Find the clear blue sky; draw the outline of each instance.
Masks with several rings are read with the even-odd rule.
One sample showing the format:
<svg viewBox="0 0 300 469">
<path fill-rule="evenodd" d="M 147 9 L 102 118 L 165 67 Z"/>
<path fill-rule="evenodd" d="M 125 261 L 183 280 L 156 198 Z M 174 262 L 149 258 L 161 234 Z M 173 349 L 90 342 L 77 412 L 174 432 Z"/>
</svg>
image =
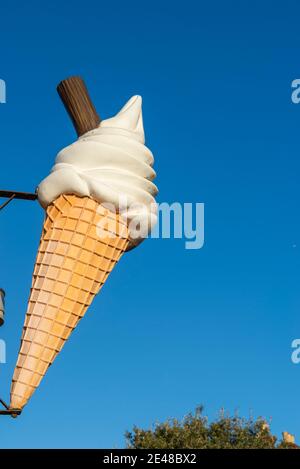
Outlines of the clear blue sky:
<svg viewBox="0 0 300 469">
<path fill-rule="evenodd" d="M 300 77 L 299 1 L 194 1 L 60 2 L 54 0 L 42 6 L 38 1 L 5 3 L 1 7 L 1 78 L 7 82 L 7 104 L 0 106 L 0 188 L 32 191 L 50 169 L 57 151 L 75 138 L 73 129 L 55 91 L 56 84 L 68 75 L 79 74 L 84 77 L 101 116 L 105 118 L 116 112 L 132 94 L 142 94 L 144 101 L 144 119 L 148 145 L 155 154 L 160 192 L 159 201 L 204 202 L 206 209 L 205 247 L 198 251 L 186 251 L 182 240 L 150 240 L 123 258 L 19 419 L 2 418 L 0 424 L 0 447 L 119 447 L 124 445 L 123 433 L 135 424 L 145 427 L 170 416 L 181 417 L 201 402 L 213 419 L 220 407 L 242 414 L 272 418 L 273 432 L 290 431 L 300 441 L 299 399 L 300 367 L 291 363 L 291 340 L 300 337 L 300 222 L 299 218 L 300 174 L 300 105 L 291 104 L 291 80 Z M 0 366 L 0 396 L 8 399 L 10 381 L 18 350 L 34 260 L 44 213 L 37 203 L 15 202 L 0 215 L 1 262 L 0 285 L 7 290 L 7 322 L 0 335 L 7 343 L 8 363 Z"/>
</svg>

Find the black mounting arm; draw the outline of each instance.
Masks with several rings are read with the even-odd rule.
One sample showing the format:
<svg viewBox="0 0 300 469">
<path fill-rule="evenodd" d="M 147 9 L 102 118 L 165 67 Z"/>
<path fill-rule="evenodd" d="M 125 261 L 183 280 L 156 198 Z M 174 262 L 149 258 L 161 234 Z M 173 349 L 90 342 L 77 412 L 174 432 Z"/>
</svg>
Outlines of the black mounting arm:
<svg viewBox="0 0 300 469">
<path fill-rule="evenodd" d="M 0 206 L 0 211 L 6 207 L 12 200 L 17 199 L 25 200 L 34 201 L 38 198 L 36 193 L 31 193 L 12 191 L 6 191 L 0 190 L 0 198 L 6 198 L 7 200 L 1 205 Z M 15 418 L 22 413 L 21 409 L 11 409 L 0 397 L 0 403 L 3 407 L 4 409 L 0 411 L 0 415 L 9 415 L 14 418 Z"/>
<path fill-rule="evenodd" d="M 8 191 L 0 190 L 0 198 L 4 198 L 8 199 L 1 205 L 0 206 L 0 210 L 1 210 L 7 206 L 12 200 L 17 199 L 25 200 L 34 201 L 37 199 L 37 194 L 35 193 L 20 192 L 14 191 Z"/>
<path fill-rule="evenodd" d="M 9 415 L 14 418 L 15 418 L 19 415 L 20 415 L 22 411 L 19 409 L 10 409 L 8 405 L 1 399 L 0 398 L 0 403 L 1 403 L 5 410 L 0 410 L 0 415 Z"/>
</svg>

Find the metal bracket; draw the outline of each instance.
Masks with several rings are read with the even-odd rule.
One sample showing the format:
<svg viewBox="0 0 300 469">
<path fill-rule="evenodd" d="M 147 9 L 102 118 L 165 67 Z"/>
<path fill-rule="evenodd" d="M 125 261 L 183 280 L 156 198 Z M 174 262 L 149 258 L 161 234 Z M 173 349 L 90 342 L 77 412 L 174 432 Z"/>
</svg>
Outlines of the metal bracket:
<svg viewBox="0 0 300 469">
<path fill-rule="evenodd" d="M 22 413 L 21 409 L 10 409 L 8 405 L 0 398 L 0 402 L 4 408 L 6 410 L 0 410 L 0 415 L 9 415 L 14 418 L 15 418 Z"/>
<path fill-rule="evenodd" d="M 8 200 L 3 203 L 0 207 L 0 211 L 6 207 L 12 200 L 17 199 L 34 201 L 38 198 L 36 193 L 31 193 L 12 191 L 4 191 L 0 190 L 0 198 L 7 198 Z"/>
<path fill-rule="evenodd" d="M 31 193 L 12 191 L 1 191 L 0 189 L 0 198 L 4 198 L 8 199 L 1 205 L 0 206 L 0 211 L 4 209 L 12 200 L 17 199 L 27 200 L 34 201 L 38 198 L 36 193 Z M 14 418 L 21 414 L 22 410 L 20 409 L 11 409 L 0 397 L 0 403 L 4 408 L 4 410 L 0 410 L 0 415 L 9 415 Z"/>
</svg>

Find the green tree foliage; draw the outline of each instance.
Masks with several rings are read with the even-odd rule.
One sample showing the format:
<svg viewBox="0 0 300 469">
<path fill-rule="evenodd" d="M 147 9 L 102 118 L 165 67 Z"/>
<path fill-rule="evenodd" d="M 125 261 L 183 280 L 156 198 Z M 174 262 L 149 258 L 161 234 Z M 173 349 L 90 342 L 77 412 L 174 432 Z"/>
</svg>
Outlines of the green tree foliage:
<svg viewBox="0 0 300 469">
<path fill-rule="evenodd" d="M 297 448 L 295 444 L 283 440 L 278 442 L 276 437 L 271 434 L 269 425 L 264 419 L 260 418 L 255 420 L 251 418 L 247 419 L 236 416 L 226 416 L 222 410 L 216 421 L 209 423 L 207 417 L 203 416 L 203 407 L 198 407 L 194 414 L 189 414 L 181 421 L 174 419 L 170 419 L 163 423 L 156 424 L 153 429 L 145 430 L 139 428 L 135 426 L 132 432 L 126 432 L 125 436 L 128 448 L 137 449 L 181 449 L 185 448 L 196 449 L 241 449 L 245 448 L 256 449 Z"/>
</svg>

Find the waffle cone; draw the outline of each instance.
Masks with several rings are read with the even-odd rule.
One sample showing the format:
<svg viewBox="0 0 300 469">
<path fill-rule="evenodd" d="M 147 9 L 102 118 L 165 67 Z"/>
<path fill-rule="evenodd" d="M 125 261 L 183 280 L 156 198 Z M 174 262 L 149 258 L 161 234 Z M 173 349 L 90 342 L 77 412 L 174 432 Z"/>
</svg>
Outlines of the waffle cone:
<svg viewBox="0 0 300 469">
<path fill-rule="evenodd" d="M 112 269 L 128 246 L 128 231 L 125 221 L 118 215 L 110 211 L 90 198 L 71 195 L 61 195 L 48 207 L 34 270 L 31 290 L 16 367 L 14 372 L 11 389 L 11 408 L 22 409 L 40 383 L 47 370 L 80 320 L 84 315 L 88 307 L 105 282 Z"/>
</svg>

